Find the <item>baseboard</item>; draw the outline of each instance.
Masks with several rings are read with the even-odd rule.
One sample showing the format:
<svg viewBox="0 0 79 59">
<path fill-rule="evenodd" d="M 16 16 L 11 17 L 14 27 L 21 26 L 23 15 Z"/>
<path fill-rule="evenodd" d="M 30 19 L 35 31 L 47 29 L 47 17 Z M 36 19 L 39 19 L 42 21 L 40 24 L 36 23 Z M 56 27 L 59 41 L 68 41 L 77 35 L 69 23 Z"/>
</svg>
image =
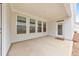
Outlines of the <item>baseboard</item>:
<svg viewBox="0 0 79 59">
<path fill-rule="evenodd" d="M 8 54 L 13 44 L 11 42 L 11 44 L 7 52 L 6 56 L 8 56 Z"/>
<path fill-rule="evenodd" d="M 33 39 L 29 39 L 27 40 L 23 40 L 15 42 L 12 42 L 12 45 L 18 43 L 30 40 L 31 40 Z M 33 38 L 34 39 L 45 37 L 49 36 L 47 35 L 44 36 Z"/>
</svg>

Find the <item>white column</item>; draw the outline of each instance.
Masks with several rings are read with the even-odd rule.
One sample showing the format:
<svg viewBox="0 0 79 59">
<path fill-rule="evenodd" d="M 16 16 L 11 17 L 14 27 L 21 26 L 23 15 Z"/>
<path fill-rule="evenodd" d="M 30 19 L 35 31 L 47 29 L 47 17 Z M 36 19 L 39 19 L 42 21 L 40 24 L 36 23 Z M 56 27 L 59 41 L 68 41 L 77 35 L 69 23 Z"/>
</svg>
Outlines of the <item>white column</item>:
<svg viewBox="0 0 79 59">
<path fill-rule="evenodd" d="M 1 21 L 2 23 L 1 18 L 1 12 L 2 14 L 1 10 L 2 8 L 1 7 L 2 5 L 0 3 L 0 57 L 1 55 L 1 48 L 2 50 L 1 46 L 1 42 L 2 44 L 1 39 L 1 28 L 2 30 Z"/>
</svg>

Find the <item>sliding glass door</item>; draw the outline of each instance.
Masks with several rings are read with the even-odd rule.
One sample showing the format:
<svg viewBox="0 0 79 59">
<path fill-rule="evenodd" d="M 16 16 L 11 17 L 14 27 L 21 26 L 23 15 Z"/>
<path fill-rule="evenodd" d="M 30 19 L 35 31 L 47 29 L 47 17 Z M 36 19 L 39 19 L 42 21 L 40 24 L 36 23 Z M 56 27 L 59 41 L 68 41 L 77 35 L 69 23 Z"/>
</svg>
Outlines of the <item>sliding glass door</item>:
<svg viewBox="0 0 79 59">
<path fill-rule="evenodd" d="M 63 34 L 62 29 L 62 24 L 58 24 L 58 35 L 62 35 Z"/>
<path fill-rule="evenodd" d="M 56 31 L 57 29 L 56 34 L 56 36 L 59 37 L 63 37 L 63 33 L 64 35 L 63 31 L 64 27 L 63 26 L 63 22 L 57 22 L 56 29 L 57 27 Z"/>
</svg>

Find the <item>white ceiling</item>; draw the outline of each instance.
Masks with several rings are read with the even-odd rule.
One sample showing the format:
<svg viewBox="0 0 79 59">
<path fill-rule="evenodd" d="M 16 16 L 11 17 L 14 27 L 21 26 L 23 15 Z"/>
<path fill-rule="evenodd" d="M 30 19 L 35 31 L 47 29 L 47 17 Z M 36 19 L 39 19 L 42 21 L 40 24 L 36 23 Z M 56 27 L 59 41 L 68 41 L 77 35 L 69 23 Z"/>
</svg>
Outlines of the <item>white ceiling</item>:
<svg viewBox="0 0 79 59">
<path fill-rule="evenodd" d="M 67 16 L 67 14 L 65 9 L 64 4 L 60 3 L 21 3 L 23 4 L 19 3 L 14 3 L 16 4 L 11 4 L 12 9 L 16 9 L 25 13 L 29 13 L 29 14 L 43 18 L 47 20 L 52 20 L 62 18 Z"/>
</svg>

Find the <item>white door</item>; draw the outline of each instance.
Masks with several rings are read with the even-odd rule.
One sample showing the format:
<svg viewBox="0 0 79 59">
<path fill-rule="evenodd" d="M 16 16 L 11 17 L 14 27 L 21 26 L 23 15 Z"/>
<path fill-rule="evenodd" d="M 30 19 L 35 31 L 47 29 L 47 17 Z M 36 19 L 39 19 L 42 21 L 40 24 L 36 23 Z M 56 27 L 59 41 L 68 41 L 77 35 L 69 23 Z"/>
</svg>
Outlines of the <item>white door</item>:
<svg viewBox="0 0 79 59">
<path fill-rule="evenodd" d="M 63 28 L 63 22 L 57 22 L 56 29 L 56 37 L 60 37 L 63 38 L 63 34 L 64 34 L 63 30 L 64 26 Z"/>
</svg>

